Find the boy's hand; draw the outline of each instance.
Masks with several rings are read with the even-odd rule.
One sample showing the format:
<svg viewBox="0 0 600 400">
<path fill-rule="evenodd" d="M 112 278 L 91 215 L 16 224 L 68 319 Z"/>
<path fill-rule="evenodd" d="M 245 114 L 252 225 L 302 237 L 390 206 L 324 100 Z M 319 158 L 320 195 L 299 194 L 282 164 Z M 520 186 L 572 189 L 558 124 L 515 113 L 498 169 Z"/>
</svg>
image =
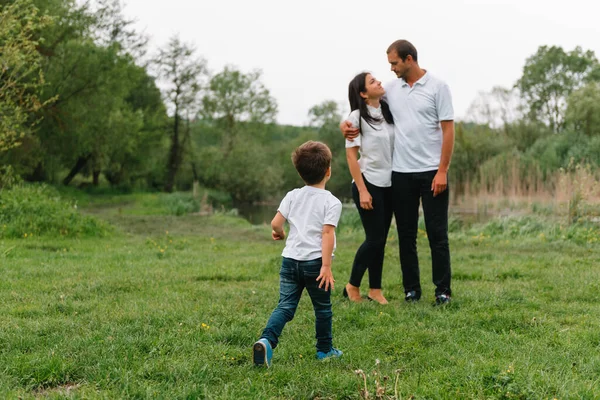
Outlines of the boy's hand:
<svg viewBox="0 0 600 400">
<path fill-rule="evenodd" d="M 285 232 L 283 231 L 279 232 L 279 233 L 274 230 L 272 230 L 272 236 L 273 240 L 281 240 L 285 239 Z"/>
<path fill-rule="evenodd" d="M 320 282 L 318 287 L 320 288 L 324 288 L 324 290 L 328 291 L 329 289 L 333 290 L 335 281 L 332 274 L 331 267 L 329 266 L 322 266 L 320 270 L 320 275 L 316 278 L 317 282 Z"/>
</svg>

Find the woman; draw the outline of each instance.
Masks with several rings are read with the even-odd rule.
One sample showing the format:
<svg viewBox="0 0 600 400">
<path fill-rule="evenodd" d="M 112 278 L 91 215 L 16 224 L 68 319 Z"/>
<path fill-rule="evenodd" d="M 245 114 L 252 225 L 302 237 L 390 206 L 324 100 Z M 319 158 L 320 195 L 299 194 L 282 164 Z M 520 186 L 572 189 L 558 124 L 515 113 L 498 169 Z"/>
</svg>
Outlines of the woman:
<svg viewBox="0 0 600 400">
<path fill-rule="evenodd" d="M 385 246 L 392 216 L 392 194 L 391 187 L 393 143 L 394 139 L 393 120 L 387 104 L 382 99 L 385 91 L 380 82 L 369 73 L 360 73 L 349 83 L 349 99 L 351 112 L 347 120 L 360 129 L 360 135 L 353 141 L 346 140 L 346 150 L 348 166 L 353 179 L 352 193 L 367 237 L 356 253 L 350 279 L 343 292 L 344 296 L 355 302 L 361 302 L 360 286 L 365 270 L 369 270 L 369 288 L 368 298 L 383 304 L 388 304 L 381 290 L 382 274 Z"/>
</svg>

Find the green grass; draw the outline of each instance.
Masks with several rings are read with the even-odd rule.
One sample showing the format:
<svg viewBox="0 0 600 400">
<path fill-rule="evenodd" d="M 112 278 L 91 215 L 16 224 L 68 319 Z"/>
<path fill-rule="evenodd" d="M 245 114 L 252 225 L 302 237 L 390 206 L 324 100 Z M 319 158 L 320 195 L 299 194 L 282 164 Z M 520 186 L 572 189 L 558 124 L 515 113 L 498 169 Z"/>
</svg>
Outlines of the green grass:
<svg viewBox="0 0 600 400">
<path fill-rule="evenodd" d="M 345 352 L 342 359 L 322 363 L 314 359 L 314 319 L 309 298 L 304 295 L 294 320 L 285 328 L 271 370 L 252 367 L 251 349 L 277 302 L 281 243 L 270 241 L 270 228 L 225 215 L 180 217 L 119 212 L 115 201 L 112 207 L 94 208 L 94 213 L 117 226 L 114 236 L 103 238 L 64 238 L 40 237 L 0 240 L 0 398 L 80 398 L 341 399 L 359 399 L 365 383 L 354 372 L 361 368 L 366 374 L 370 398 L 374 398 L 376 377 L 387 376 L 385 395 L 392 399 L 396 379 L 399 398 L 432 399 L 592 399 L 600 397 L 600 249 L 597 229 L 582 227 L 577 235 L 532 223 L 496 222 L 451 233 L 454 301 L 448 308 L 434 308 L 427 240 L 422 230 L 418 240 L 425 298 L 418 304 L 404 304 L 395 234 L 391 232 L 384 272 L 384 290 L 390 305 L 350 304 L 340 295 L 362 236 L 348 217 L 338 233 L 338 249 L 334 263 L 334 344 Z"/>
<path fill-rule="evenodd" d="M 57 186 L 55 189 L 65 198 L 85 208 L 89 213 L 96 214 L 153 215 L 175 215 L 179 216 L 200 211 L 203 206 L 208 206 L 216 209 L 231 208 L 231 196 L 222 192 L 204 188 L 199 188 L 197 199 L 193 197 L 192 192 L 183 192 L 165 193 L 136 191 L 125 193 L 107 187 L 89 188 L 84 191 L 73 187 Z"/>
</svg>

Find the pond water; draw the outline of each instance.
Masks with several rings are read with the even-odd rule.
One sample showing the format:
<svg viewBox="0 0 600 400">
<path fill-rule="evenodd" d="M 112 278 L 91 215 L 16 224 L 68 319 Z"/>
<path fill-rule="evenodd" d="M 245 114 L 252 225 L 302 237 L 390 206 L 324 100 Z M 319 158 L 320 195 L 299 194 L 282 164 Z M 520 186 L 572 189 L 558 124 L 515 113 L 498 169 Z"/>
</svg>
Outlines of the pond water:
<svg viewBox="0 0 600 400">
<path fill-rule="evenodd" d="M 245 205 L 241 205 L 237 207 L 238 212 L 240 216 L 244 218 L 254 225 L 269 224 L 273 218 L 277 210 L 278 205 L 268 205 L 260 204 L 256 205 L 252 204 L 247 204 Z"/>
</svg>

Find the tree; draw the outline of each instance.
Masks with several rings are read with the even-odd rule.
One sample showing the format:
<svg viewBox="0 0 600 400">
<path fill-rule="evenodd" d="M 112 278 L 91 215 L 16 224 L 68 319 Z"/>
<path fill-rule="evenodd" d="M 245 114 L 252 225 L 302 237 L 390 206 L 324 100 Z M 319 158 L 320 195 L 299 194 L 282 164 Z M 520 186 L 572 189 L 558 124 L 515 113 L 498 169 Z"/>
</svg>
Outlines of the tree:
<svg viewBox="0 0 600 400">
<path fill-rule="evenodd" d="M 126 54 L 120 54 L 122 48 L 116 43 L 104 47 L 98 46 L 90 39 L 72 40 L 57 46 L 47 68 L 48 76 L 54 78 L 49 83 L 48 90 L 60 97 L 47 111 L 44 123 L 37 135 L 45 166 L 51 165 L 56 170 L 68 168 L 69 172 L 61 181 L 67 186 L 78 173 L 91 174 L 96 185 L 101 171 L 110 164 L 110 158 L 115 149 L 122 147 L 122 140 L 136 137 L 143 124 L 143 116 L 135 111 L 127 100 L 139 81 L 143 79 L 131 57 Z M 69 76 L 69 80 L 62 77 Z"/>
<path fill-rule="evenodd" d="M 38 38 L 38 32 L 50 23 L 50 18 L 45 16 L 39 16 L 39 11 L 30 0 L 17 0 L 11 4 L 5 5 L 0 12 L 0 153 L 20 145 L 22 138 L 31 131 L 39 121 L 38 111 L 56 99 L 52 97 L 42 101 L 40 93 L 45 84 L 44 75 L 41 67 L 42 59 L 36 48 L 42 40 Z"/>
<path fill-rule="evenodd" d="M 223 130 L 223 145 L 225 157 L 232 151 L 238 130 L 239 122 L 258 123 L 274 123 L 277 113 L 277 105 L 275 99 L 271 96 L 269 90 L 260 82 L 261 72 L 257 70 L 244 74 L 234 67 L 228 66 L 223 71 L 212 77 L 209 83 L 207 92 L 203 98 L 201 115 L 206 118 L 217 122 Z"/>
<path fill-rule="evenodd" d="M 331 100 L 326 100 L 321 103 L 312 107 L 308 113 L 309 121 L 309 125 L 313 128 L 317 130 L 319 139 L 327 144 L 335 155 L 340 152 L 344 152 L 344 163 L 345 161 L 345 144 L 344 139 L 339 128 L 340 123 L 342 119 L 342 113 L 340 104 Z"/>
<path fill-rule="evenodd" d="M 568 125 L 573 127 L 574 130 L 581 132 L 588 136 L 600 135 L 600 84 L 593 82 L 573 92 L 569 97 L 567 102 L 566 119 Z"/>
<path fill-rule="evenodd" d="M 41 60 L 42 71 L 47 83 L 40 94 L 42 102 L 55 97 L 55 102 L 39 111 L 43 119 L 34 135 L 26 137 L 23 148 L 11 151 L 10 157 L 18 162 L 18 172 L 27 180 L 56 180 L 58 171 L 70 170 L 62 182 L 67 184 L 80 172 L 92 175 L 97 183 L 100 171 L 109 164 L 113 148 L 120 145 L 121 133 L 126 132 L 131 137 L 136 137 L 137 132 L 130 132 L 132 127 L 140 126 L 138 113 L 130 113 L 132 107 L 125 98 L 136 84 L 138 78 L 134 70 L 138 69 L 125 44 L 126 39 L 131 41 L 135 33 L 119 13 L 116 0 L 99 0 L 97 9 L 92 9 L 90 2 L 76 4 L 75 0 L 33 0 L 40 9 L 40 13 L 51 16 L 57 23 L 45 27 L 37 34 L 45 39 L 37 44 L 36 48 Z M 128 114 L 124 119 L 117 116 Z"/>
<path fill-rule="evenodd" d="M 122 127 L 109 156 L 108 164 L 104 170 L 104 175 L 112 185 L 132 184 L 134 180 L 145 179 L 148 186 L 155 187 L 161 187 L 164 179 L 164 157 L 167 153 L 168 147 L 168 140 L 165 136 L 168 120 L 165 106 L 162 100 L 160 91 L 157 87 L 154 78 L 150 76 L 144 68 L 135 65 L 128 76 L 133 85 L 126 98 L 122 110 L 118 112 L 115 122 L 117 127 Z M 131 123 L 141 123 L 138 128 L 132 128 L 127 125 Z M 130 118 L 128 114 L 134 114 Z"/>
<path fill-rule="evenodd" d="M 97 44 L 104 47 L 107 47 L 117 42 L 121 49 L 121 54 L 131 54 L 139 63 L 146 54 L 148 39 L 147 36 L 138 32 L 132 27 L 135 21 L 125 18 L 123 12 L 123 6 L 121 0 L 96 0 L 94 5 L 93 16 L 92 34 Z"/>
<path fill-rule="evenodd" d="M 309 119 L 309 125 L 316 128 L 321 129 L 325 127 L 338 127 L 341 121 L 342 116 L 341 114 L 340 105 L 336 102 L 332 100 L 326 100 L 321 103 L 312 107 L 311 108 L 308 113 Z"/>
<path fill-rule="evenodd" d="M 561 47 L 553 46 L 541 46 L 535 54 L 528 58 L 523 69 L 523 75 L 516 84 L 529 107 L 528 114 L 532 120 L 544 122 L 555 132 L 560 132 L 564 125 L 564 119 L 568 96 L 588 82 L 600 80 L 600 67 L 593 51 L 583 51 L 579 46 L 570 52 L 565 52 Z"/>
<path fill-rule="evenodd" d="M 215 188 L 229 193 L 235 203 L 246 203 L 264 199 L 281 188 L 282 176 L 281 167 L 273 162 L 276 151 L 273 145 L 264 139 L 264 132 L 269 130 L 276 117 L 277 105 L 275 100 L 260 80 L 261 72 L 256 70 L 246 74 L 228 65 L 222 71 L 211 78 L 202 102 L 202 109 L 200 113 L 203 118 L 204 136 L 211 135 L 212 139 L 207 137 L 203 140 L 204 146 L 198 152 L 199 168 L 198 175 L 205 186 Z M 217 145 L 208 145 L 211 141 Z"/>
<path fill-rule="evenodd" d="M 92 176 L 94 184 L 98 184 L 102 171 L 112 185 L 129 184 L 134 179 L 146 179 L 154 185 L 165 177 L 158 178 L 158 164 L 164 165 L 163 154 L 167 153 L 163 138 L 167 114 L 154 78 L 149 75 L 146 67 L 136 65 L 144 51 L 145 39 L 131 28 L 131 22 L 122 16 L 119 0 L 99 0 L 95 2 L 77 2 L 73 0 L 29 0 L 39 8 L 39 15 L 49 15 L 56 23 L 46 25 L 35 31 L 31 39 L 37 43 L 31 53 L 36 56 L 41 73 L 31 77 L 43 76 L 45 84 L 37 91 L 31 86 L 26 94 L 36 94 L 39 104 L 50 103 L 34 113 L 35 121 L 40 121 L 33 134 L 23 136 L 19 147 L 14 148 L 2 155 L 0 161 L 14 166 L 14 171 L 28 181 L 57 181 L 59 173 L 67 170 L 68 174 L 61 177 L 64 184 L 69 184 L 76 175 Z M 11 0 L 0 0 L 0 6 L 4 11 L 15 2 Z M 3 21 L 0 30 L 10 27 Z M 0 123 L 10 121 L 0 117 Z"/>
<path fill-rule="evenodd" d="M 467 120 L 479 124 L 486 124 L 492 128 L 501 128 L 506 129 L 507 126 L 522 117 L 521 113 L 523 106 L 521 103 L 520 96 L 516 89 L 509 89 L 497 86 L 489 92 L 479 92 L 476 98 L 470 106 L 467 112 Z"/>
<path fill-rule="evenodd" d="M 340 123 L 342 119 L 341 105 L 334 101 L 326 100 L 319 104 L 314 106 L 309 110 L 308 114 L 310 126 L 317 130 L 318 139 L 328 145 L 332 152 L 332 177 L 328 184 L 328 189 L 338 197 L 351 198 L 351 184 L 352 179 L 347 166 L 345 146 L 345 140 L 339 128 Z"/>
<path fill-rule="evenodd" d="M 206 75 L 206 63 L 203 59 L 194 57 L 195 49 L 191 46 L 181 42 L 178 36 L 173 36 L 166 47 L 159 51 L 156 63 L 160 77 L 164 80 L 165 86 L 163 93 L 168 106 L 173 114 L 173 123 L 170 138 L 170 145 L 164 190 L 171 193 L 174 188 L 175 179 L 182 162 L 185 146 L 187 141 L 181 131 L 183 117 L 188 120 L 198 112 L 198 96 L 202 88 L 201 81 L 202 77 Z"/>
<path fill-rule="evenodd" d="M 51 25 L 51 18 L 46 16 L 40 16 L 39 10 L 34 5 L 31 0 L 17 0 L 10 3 L 0 2 L 0 160 L 4 165 L 0 165 L 0 188 L 11 185 L 18 177 L 14 167 L 16 159 L 11 160 L 9 151 L 22 145 L 23 141 L 29 139 L 40 121 L 40 112 L 42 108 L 55 101 L 55 97 L 42 98 L 42 91 L 45 85 L 45 81 L 42 66 L 42 58 L 37 50 L 42 41 L 39 35 L 40 31 Z"/>
</svg>

